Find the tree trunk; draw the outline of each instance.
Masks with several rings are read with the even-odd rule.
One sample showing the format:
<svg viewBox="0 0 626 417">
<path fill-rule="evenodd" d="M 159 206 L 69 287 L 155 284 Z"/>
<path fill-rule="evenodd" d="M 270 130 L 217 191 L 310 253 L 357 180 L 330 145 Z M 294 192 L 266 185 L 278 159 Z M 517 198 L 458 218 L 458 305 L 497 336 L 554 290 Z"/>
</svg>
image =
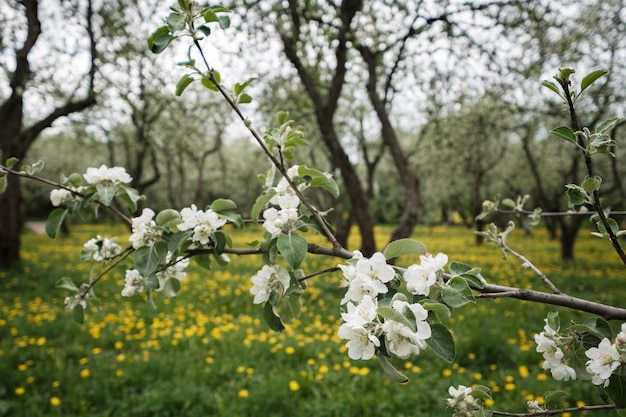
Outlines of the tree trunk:
<svg viewBox="0 0 626 417">
<path fill-rule="evenodd" d="M 574 260 L 575 255 L 575 251 L 574 251 L 577 234 L 584 220 L 582 216 L 572 216 L 568 219 L 561 218 L 559 224 L 560 228 L 561 258 L 563 260 Z"/>
<path fill-rule="evenodd" d="M 20 186 L 20 178 L 15 176 L 9 176 L 7 179 L 7 187 L 4 193 L 0 197 L 0 219 L 1 223 L 0 236 L 0 268 L 7 269 L 20 261 L 21 234 L 25 221 L 25 206 Z"/>
</svg>

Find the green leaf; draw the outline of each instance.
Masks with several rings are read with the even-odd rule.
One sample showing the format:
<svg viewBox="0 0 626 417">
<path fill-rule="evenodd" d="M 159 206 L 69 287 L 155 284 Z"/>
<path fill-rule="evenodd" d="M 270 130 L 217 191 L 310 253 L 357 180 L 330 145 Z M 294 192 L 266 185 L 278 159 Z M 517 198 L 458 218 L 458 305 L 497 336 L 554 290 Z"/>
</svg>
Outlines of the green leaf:
<svg viewBox="0 0 626 417">
<path fill-rule="evenodd" d="M 546 87 L 554 92 L 562 98 L 561 93 L 557 85 L 550 81 L 545 80 L 540 83 L 545 87 Z"/>
<path fill-rule="evenodd" d="M 277 240 L 277 246 L 278 250 L 288 263 L 292 269 L 297 269 L 305 259 L 307 251 L 307 243 L 305 239 L 296 234 L 289 233 L 280 235 Z"/>
<path fill-rule="evenodd" d="M 19 162 L 19 158 L 13 157 L 11 157 L 6 160 L 5 164 L 7 168 L 12 168 Z"/>
<path fill-rule="evenodd" d="M 68 277 L 63 277 L 57 282 L 55 286 L 58 288 L 63 288 L 77 293 L 79 292 L 79 288 L 75 285 L 72 279 Z"/>
<path fill-rule="evenodd" d="M 553 329 L 558 332 L 560 329 L 560 320 L 558 312 L 549 312 L 547 315 L 547 319 L 546 324 Z"/>
<path fill-rule="evenodd" d="M 199 266 L 207 270 L 211 270 L 212 266 L 211 265 L 211 255 L 207 253 L 203 253 L 196 256 L 194 256 L 194 259 Z"/>
<path fill-rule="evenodd" d="M 492 392 L 490 388 L 486 386 L 482 385 L 476 385 L 472 387 L 472 390 L 470 394 L 471 395 L 475 398 L 484 400 L 491 399 L 492 397 Z"/>
<path fill-rule="evenodd" d="M 624 376 L 616 374 L 612 374 L 609 380 L 609 386 L 605 388 L 605 391 L 609 397 L 615 405 L 617 409 L 622 410 L 626 408 L 626 379 Z"/>
<path fill-rule="evenodd" d="M 45 228 L 46 232 L 49 237 L 54 239 L 57 235 L 64 220 L 68 212 L 68 209 L 56 208 L 49 215 L 46 222 Z"/>
<path fill-rule="evenodd" d="M 227 244 L 230 240 L 227 234 L 222 231 L 219 230 L 214 232 L 213 236 L 215 240 L 215 245 L 214 250 L 216 254 L 221 255 L 224 251 L 226 247 Z"/>
<path fill-rule="evenodd" d="M 559 405 L 561 399 L 570 395 L 566 391 L 560 390 L 556 390 L 554 391 L 549 391 L 545 393 L 544 392 L 543 398 L 544 396 L 544 402 L 546 405 L 553 406 L 557 407 Z"/>
<path fill-rule="evenodd" d="M 151 245 L 142 247 L 136 250 L 134 257 L 135 261 L 135 267 L 143 277 L 148 277 L 155 272 L 159 265 L 165 263 L 165 261 L 168 249 L 166 243 L 162 241 L 158 241 Z"/>
<path fill-rule="evenodd" d="M 450 279 L 442 288 L 442 297 L 444 302 L 448 305 L 454 308 L 458 308 L 471 302 L 475 302 L 475 298 L 467 282 L 462 278 L 457 276 Z"/>
<path fill-rule="evenodd" d="M 210 77 L 206 76 L 202 78 L 202 82 L 203 86 L 204 86 L 210 90 L 215 91 L 219 91 L 219 90 L 216 83 L 220 83 L 220 76 L 218 72 L 216 71 L 212 71 L 215 81 Z"/>
<path fill-rule="evenodd" d="M 387 320 L 392 320 L 400 323 L 410 328 L 415 333 L 417 329 L 415 320 L 412 321 L 392 307 L 384 306 L 379 306 L 377 309 L 377 313 L 382 317 Z"/>
<path fill-rule="evenodd" d="M 173 209 L 164 209 L 157 214 L 155 220 L 157 225 L 166 226 L 170 226 L 171 230 L 177 224 L 181 223 L 182 221 L 181 217 L 178 211 Z"/>
<path fill-rule="evenodd" d="M 588 193 L 590 194 L 599 189 L 602 182 L 602 178 L 598 176 L 591 176 L 593 177 L 586 176 L 582 183 L 581 184 L 582 188 Z"/>
<path fill-rule="evenodd" d="M 298 175 L 303 178 L 308 178 L 311 186 L 322 188 L 330 192 L 334 197 L 338 197 L 340 193 L 339 188 L 336 182 L 330 176 L 323 172 L 316 169 L 304 166 L 300 166 L 298 170 Z"/>
<path fill-rule="evenodd" d="M 596 133 L 603 133 L 613 128 L 616 123 L 622 120 L 621 118 L 613 118 L 605 120 L 598 125 L 595 130 Z"/>
<path fill-rule="evenodd" d="M 158 54 L 164 51 L 169 45 L 175 37 L 170 34 L 169 26 L 160 26 L 148 39 L 148 47 L 153 53 Z"/>
<path fill-rule="evenodd" d="M 130 210 L 130 211 L 135 212 L 137 209 L 137 202 L 145 197 L 140 195 L 136 189 L 122 185 L 118 185 L 118 191 L 117 195 L 119 199 L 126 203 Z"/>
<path fill-rule="evenodd" d="M 579 205 L 584 204 L 587 200 L 587 194 L 583 188 L 577 185 L 573 184 L 567 184 L 566 187 L 566 193 L 569 199 L 569 200 L 572 205 Z"/>
<path fill-rule="evenodd" d="M 252 208 L 251 217 L 255 222 L 258 221 L 261 211 L 276 193 L 276 191 L 273 187 L 260 195 L 256 200 Z"/>
<path fill-rule="evenodd" d="M 253 101 L 251 96 L 245 93 L 240 95 L 237 101 L 240 104 L 247 104 L 252 102 Z"/>
<path fill-rule="evenodd" d="M 218 22 L 219 20 L 219 18 L 214 10 L 208 9 L 204 12 L 203 17 L 206 23 L 214 22 Z"/>
<path fill-rule="evenodd" d="M 405 383 L 409 381 L 409 378 L 405 375 L 398 371 L 384 355 L 377 355 L 380 364 L 386 376 L 393 382 L 401 383 Z"/>
<path fill-rule="evenodd" d="M 80 304 L 76 304 L 73 309 L 72 312 L 72 318 L 75 322 L 80 324 L 84 323 L 84 309 L 82 305 Z"/>
<path fill-rule="evenodd" d="M 266 302 L 264 306 L 264 311 L 263 316 L 266 323 L 271 329 L 278 332 L 283 331 L 285 327 L 280 317 L 276 314 L 274 306 L 270 302 Z"/>
<path fill-rule="evenodd" d="M 456 356 L 456 346 L 453 337 L 448 328 L 440 324 L 431 324 L 431 329 L 432 335 L 426 342 L 433 350 L 436 353 L 444 360 L 449 363 L 453 363 Z"/>
<path fill-rule="evenodd" d="M 237 205 L 232 200 L 228 199 L 216 199 L 210 206 L 210 208 L 214 211 L 219 213 L 220 212 L 226 211 L 233 210 L 237 209 Z"/>
<path fill-rule="evenodd" d="M 561 138 L 565 140 L 574 144 L 577 144 L 577 140 L 574 131 L 570 128 L 566 126 L 559 126 L 550 132 Z"/>
<path fill-rule="evenodd" d="M 446 319 L 450 318 L 451 314 L 450 310 L 445 304 L 433 302 L 425 302 L 421 304 L 423 308 L 434 313 L 441 319 Z"/>
<path fill-rule="evenodd" d="M 585 76 L 581 82 L 581 89 L 579 95 L 588 87 L 598 79 L 608 73 L 608 69 L 600 69 L 593 71 Z"/>
<path fill-rule="evenodd" d="M 118 186 L 113 184 L 106 185 L 101 183 L 96 184 L 96 188 L 100 201 L 106 206 L 110 206 L 113 199 L 117 191 Z"/>
<path fill-rule="evenodd" d="M 185 74 L 181 78 L 176 85 L 176 89 L 175 92 L 176 96 L 181 96 L 184 91 L 195 79 L 189 74 Z"/>
<path fill-rule="evenodd" d="M 7 177 L 6 175 L 2 175 L 1 177 L 0 175 L 0 194 L 4 193 L 7 187 Z"/>
<path fill-rule="evenodd" d="M 163 292 L 166 297 L 168 298 L 172 298 L 176 297 L 177 294 L 180 289 L 181 285 L 179 280 L 174 278 L 169 278 L 171 279 L 166 280 L 164 284 Z"/>
<path fill-rule="evenodd" d="M 385 249 L 383 250 L 383 254 L 386 259 L 392 259 L 398 257 L 402 255 L 413 254 L 425 254 L 427 251 L 425 245 L 418 241 L 411 239 L 399 239 L 389 243 Z"/>
<path fill-rule="evenodd" d="M 223 29 L 228 29 L 230 26 L 231 21 L 229 16 L 219 16 L 218 20 L 219 22 L 219 26 Z"/>
<path fill-rule="evenodd" d="M 173 33 L 177 31 L 181 31 L 185 29 L 186 25 L 186 20 L 185 15 L 173 12 L 167 17 L 166 22 L 170 31 Z"/>
<path fill-rule="evenodd" d="M 155 273 L 152 273 L 145 277 L 145 286 L 150 289 L 153 290 L 159 289 L 160 285 L 159 281 Z"/>
</svg>

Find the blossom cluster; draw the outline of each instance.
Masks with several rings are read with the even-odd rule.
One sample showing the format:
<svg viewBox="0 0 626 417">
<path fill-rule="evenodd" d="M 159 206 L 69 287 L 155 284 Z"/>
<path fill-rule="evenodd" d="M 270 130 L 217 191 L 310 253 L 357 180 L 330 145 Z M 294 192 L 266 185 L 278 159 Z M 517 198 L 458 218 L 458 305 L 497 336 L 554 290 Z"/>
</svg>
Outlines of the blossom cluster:
<svg viewBox="0 0 626 417">
<path fill-rule="evenodd" d="M 626 362 L 626 323 L 623 323 L 613 345 L 608 338 L 603 338 L 597 347 L 593 347 L 587 350 L 585 354 L 589 359 L 586 363 L 586 370 L 592 377 L 592 382 L 596 385 L 608 386 L 611 375 L 616 371 L 618 367 Z"/>
<path fill-rule="evenodd" d="M 169 280 L 175 280 L 182 282 L 186 277 L 185 269 L 189 266 L 189 259 L 177 258 L 176 262 L 171 262 L 171 253 L 168 252 L 166 259 L 167 268 L 157 272 L 156 275 L 158 282 L 158 287 L 154 291 L 162 291 L 167 288 Z M 142 276 L 140 272 L 136 269 L 128 269 L 125 274 L 124 288 L 122 290 L 121 295 L 125 297 L 133 296 L 144 291 L 147 284 L 147 278 Z"/>
<path fill-rule="evenodd" d="M 122 247 L 117 242 L 117 238 L 105 238 L 97 234 L 97 237 L 91 239 L 85 243 L 81 255 L 81 260 L 87 260 L 92 259 L 97 262 L 107 262 L 122 252 Z"/>
<path fill-rule="evenodd" d="M 339 265 L 345 280 L 343 284 L 348 288 L 340 304 L 346 304 L 347 311 L 342 313 L 342 323 L 338 332 L 339 337 L 348 341 L 346 345 L 349 357 L 353 359 L 371 359 L 378 348 L 402 358 L 407 358 L 413 354 L 417 354 L 427 346 L 426 342 L 431 336 L 431 327 L 427 321 L 428 312 L 420 303 L 409 303 L 405 295 L 398 292 L 381 306 L 380 295 L 388 293 L 390 284 L 397 276 L 395 269 L 387 263 L 384 255 L 378 251 L 369 259 L 357 251 L 347 265 Z M 430 255 L 421 256 L 421 265 L 413 265 L 406 269 L 402 277 L 407 284 L 407 290 L 414 295 L 428 295 L 431 287 L 437 284 L 442 269 L 447 262 L 447 256 L 439 253 L 435 258 Z M 386 310 L 381 314 L 381 307 L 391 308 Z M 381 346 L 383 340 L 385 345 Z"/>
<path fill-rule="evenodd" d="M 269 300 L 272 292 L 277 291 L 282 295 L 289 286 L 290 282 L 290 277 L 287 271 L 276 265 L 264 265 L 251 279 L 253 285 L 249 291 L 254 295 L 254 304 L 261 304 Z"/>
<path fill-rule="evenodd" d="M 472 391 L 472 388 L 460 385 L 456 388 L 452 386 L 447 389 L 451 397 L 446 400 L 448 405 L 454 412 L 452 417 L 473 417 L 482 407 L 475 398 L 471 395 Z"/>
<path fill-rule="evenodd" d="M 194 244 L 203 245 L 209 243 L 215 231 L 225 225 L 227 220 L 224 218 L 219 217 L 217 213 L 210 209 L 204 210 L 198 210 L 196 206 L 192 204 L 190 207 L 183 208 L 180 213 L 183 222 L 177 225 L 177 227 L 180 231 L 193 230 L 192 240 Z"/>
<path fill-rule="evenodd" d="M 553 377 L 557 380 L 563 380 L 576 379 L 576 373 L 574 369 L 570 367 L 565 359 L 565 354 L 563 349 L 568 343 L 568 338 L 561 337 L 558 332 L 559 328 L 555 329 L 550 326 L 548 319 L 544 319 L 546 323 L 543 331 L 535 335 L 534 339 L 537 346 L 536 351 L 543 354 L 544 361 L 543 364 L 543 369 L 550 370 Z"/>
<path fill-rule="evenodd" d="M 606 336 L 601 340 L 597 347 L 592 347 L 583 352 L 587 358 L 585 370 L 589 375 L 593 384 L 605 387 L 609 385 L 611 375 L 622 365 L 626 363 L 626 323 L 624 323 L 613 344 Z M 553 377 L 558 380 L 577 379 L 576 371 L 567 364 L 566 355 L 563 349 L 568 349 L 569 345 L 573 341 L 572 337 L 558 335 L 558 329 L 551 328 L 547 318 L 544 330 L 535 336 L 536 347 L 537 352 L 543 353 L 544 361 L 543 368 L 551 371 Z"/>
<path fill-rule="evenodd" d="M 89 167 L 83 177 L 88 184 L 94 185 L 98 184 L 113 185 L 126 184 L 131 182 L 132 178 L 123 167 L 115 167 L 109 168 L 104 164 L 97 168 Z"/>
<path fill-rule="evenodd" d="M 284 231 L 286 232 L 295 228 L 299 216 L 298 211 L 300 200 L 293 189 L 289 184 L 286 178 L 282 178 L 274 188 L 275 194 L 269 201 L 271 206 L 264 210 L 263 215 L 264 221 L 263 226 L 274 238 Z M 299 166 L 295 165 L 287 170 L 287 175 L 291 178 L 297 176 Z"/>
<path fill-rule="evenodd" d="M 133 218 L 131 223 L 132 231 L 131 235 L 129 239 L 135 249 L 152 244 L 161 238 L 163 230 L 158 227 L 154 219 L 155 214 L 153 210 L 149 208 L 144 208 L 140 216 Z"/>
</svg>

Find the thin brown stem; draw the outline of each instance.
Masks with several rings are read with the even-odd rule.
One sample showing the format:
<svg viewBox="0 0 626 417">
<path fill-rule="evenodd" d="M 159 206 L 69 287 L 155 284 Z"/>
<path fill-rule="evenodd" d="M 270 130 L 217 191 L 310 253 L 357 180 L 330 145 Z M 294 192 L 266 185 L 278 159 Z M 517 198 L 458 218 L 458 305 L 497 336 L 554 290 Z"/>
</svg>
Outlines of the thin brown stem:
<svg viewBox="0 0 626 417">
<path fill-rule="evenodd" d="M 606 405 L 583 406 L 581 407 L 573 407 L 557 409 L 553 409 L 540 411 L 524 413 L 516 413 L 493 410 L 493 415 L 505 416 L 510 417 L 532 417 L 547 416 L 565 414 L 563 413 L 579 412 L 616 409 L 614 404 L 608 404 Z"/>
</svg>

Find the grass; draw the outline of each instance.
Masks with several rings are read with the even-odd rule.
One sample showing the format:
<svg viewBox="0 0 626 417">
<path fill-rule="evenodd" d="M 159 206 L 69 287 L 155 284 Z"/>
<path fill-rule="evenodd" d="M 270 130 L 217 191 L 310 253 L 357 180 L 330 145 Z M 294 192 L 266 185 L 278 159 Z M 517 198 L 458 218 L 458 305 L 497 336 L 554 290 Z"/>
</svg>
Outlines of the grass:
<svg viewBox="0 0 626 417">
<path fill-rule="evenodd" d="M 458 342 L 457 361 L 451 366 L 429 352 L 397 364 L 412 379 L 404 386 L 387 382 L 375 361 L 349 361 L 342 341 L 338 339 L 340 289 L 338 272 L 315 278 L 306 291 L 302 316 L 281 333 L 273 333 L 262 322 L 261 308 L 252 304 L 249 277 L 261 266 L 258 257 L 234 257 L 228 270 L 208 271 L 192 268 L 176 300 L 157 297 L 158 310 L 153 310 L 140 298 L 122 299 L 123 270 L 115 271 L 96 287 L 102 306 L 89 308 L 85 325 L 75 324 L 63 309 L 64 291 L 53 287 L 60 277 L 68 276 L 79 282 L 90 275 L 90 265 L 78 261 L 81 245 L 96 234 L 126 233 L 121 229 L 104 226 L 81 226 L 56 241 L 31 233 L 25 233 L 22 268 L 0 273 L 0 416 L 358 416 L 450 416 L 444 402 L 449 385 L 480 383 L 492 387 L 496 409 L 524 412 L 527 399 L 538 398 L 547 390 L 566 389 L 570 394 L 568 405 L 602 403 L 591 383 L 559 383 L 543 372 L 540 366 L 541 356 L 534 351 L 533 334 L 542 329 L 544 316 L 557 308 L 513 300 L 484 300 L 456 311 L 449 323 Z M 530 258 L 565 292 L 618 306 L 625 294 L 622 283 L 623 269 L 607 243 L 582 235 L 577 245 L 577 261 L 566 263 L 558 260 L 558 242 L 549 241 L 540 229 L 532 237 L 515 232 L 510 244 Z M 480 266 L 488 282 L 543 290 L 539 280 L 512 259 L 504 261 L 494 245 L 475 246 L 472 232 L 464 228 L 419 228 L 414 235 L 434 253 L 445 252 L 452 259 Z M 316 258 L 308 260 L 309 270 L 335 265 L 337 260 Z M 561 309 L 562 323 L 585 315 Z M 377 232 L 382 246 L 391 229 L 381 228 Z M 240 243 L 253 240 L 257 236 L 237 234 Z"/>
</svg>

